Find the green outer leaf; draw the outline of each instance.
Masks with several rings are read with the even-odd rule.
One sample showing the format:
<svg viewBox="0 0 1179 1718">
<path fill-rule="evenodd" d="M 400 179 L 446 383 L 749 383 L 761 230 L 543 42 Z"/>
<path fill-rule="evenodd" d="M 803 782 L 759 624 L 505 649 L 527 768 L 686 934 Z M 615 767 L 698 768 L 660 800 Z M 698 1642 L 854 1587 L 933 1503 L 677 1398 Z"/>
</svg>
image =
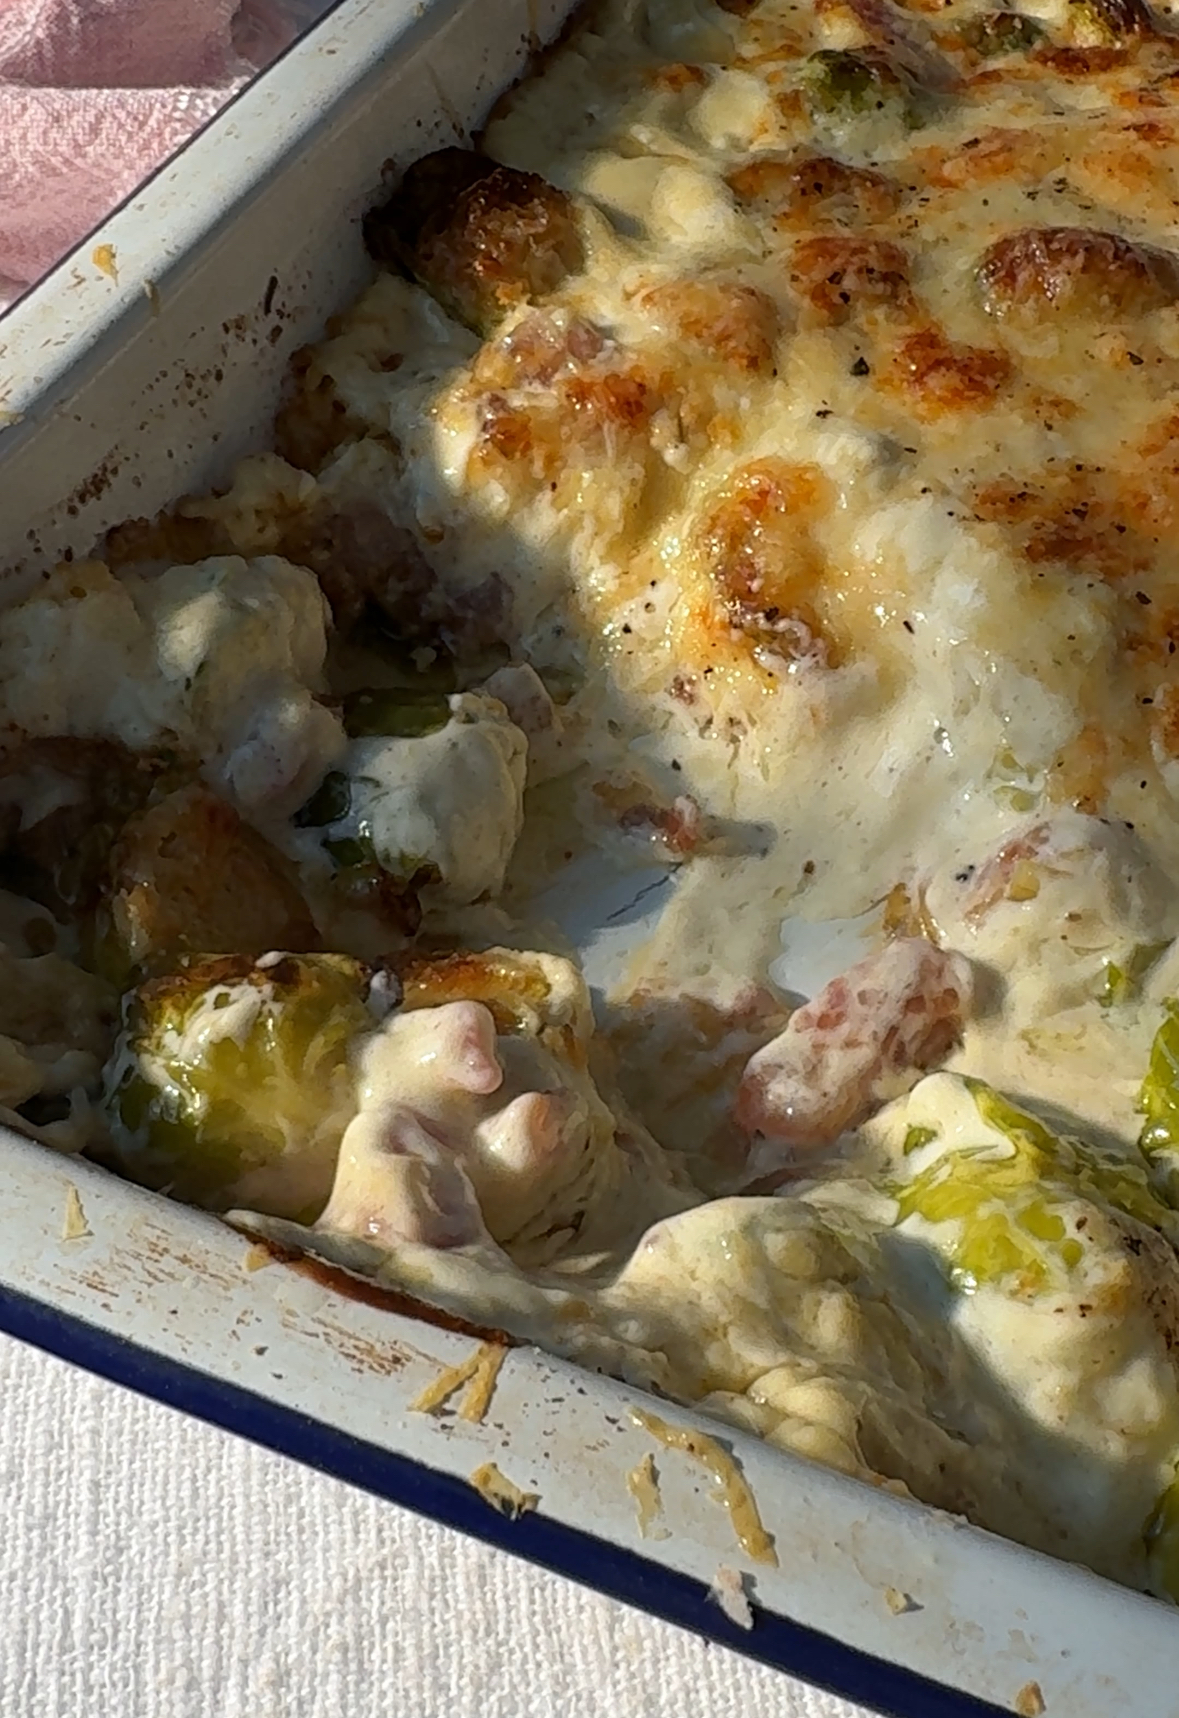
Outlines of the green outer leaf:
<svg viewBox="0 0 1179 1718">
<path fill-rule="evenodd" d="M 325 777 L 313 795 L 295 815 L 293 821 L 298 828 L 322 828 L 339 821 L 348 815 L 351 808 L 351 784 L 348 776 L 342 771 L 332 770 Z"/>
<path fill-rule="evenodd" d="M 1139 995 L 1142 983 L 1147 974 L 1160 957 L 1171 945 L 1168 940 L 1134 945 L 1121 964 L 1108 960 L 1104 966 L 1104 983 L 1097 999 L 1102 1007 L 1118 1006 L 1135 1000 Z"/>
<path fill-rule="evenodd" d="M 343 705 L 343 719 L 346 732 L 352 738 L 388 737 L 393 738 L 418 738 L 443 729 L 451 716 L 447 694 L 436 690 L 398 687 L 360 690 L 346 696 Z"/>
<path fill-rule="evenodd" d="M 956 1222 L 959 1231 L 946 1252 L 951 1283 L 968 1292 L 982 1283 L 1008 1283 L 1018 1295 L 1033 1295 L 1061 1286 L 1083 1259 L 1091 1236 L 1079 1237 L 1064 1219 L 1070 1207 L 1083 1200 L 1099 1211 L 1120 1213 L 1175 1238 L 1174 1217 L 1146 1162 L 1066 1136 L 1057 1136 L 1045 1124 L 978 1079 L 964 1079 L 984 1125 L 1006 1137 L 1014 1151 L 1001 1155 L 987 1142 L 953 1148 L 895 1190 L 899 1222 L 915 1214 L 932 1223 Z"/>
<path fill-rule="evenodd" d="M 1146 1118 L 1138 1142 L 1146 1155 L 1179 1147 L 1179 1002 L 1172 998 L 1164 1003 L 1164 1017 L 1153 1040 L 1147 1072 L 1139 1094 L 1138 1109 Z"/>
<path fill-rule="evenodd" d="M 316 1165 L 328 1187 L 338 1137 L 355 1104 L 348 1055 L 350 1045 L 374 1024 L 366 1003 L 371 968 L 339 955 L 289 955 L 266 969 L 227 956 L 195 960 L 169 978 L 152 981 L 127 998 L 125 1027 L 107 1071 L 106 1101 L 120 1167 L 131 1178 L 151 1187 L 171 1186 L 179 1198 L 222 1209 L 241 1175 L 288 1157 Z M 247 984 L 259 990 L 258 1010 L 245 1034 L 190 1043 L 184 1034 L 198 1008 Z"/>
</svg>

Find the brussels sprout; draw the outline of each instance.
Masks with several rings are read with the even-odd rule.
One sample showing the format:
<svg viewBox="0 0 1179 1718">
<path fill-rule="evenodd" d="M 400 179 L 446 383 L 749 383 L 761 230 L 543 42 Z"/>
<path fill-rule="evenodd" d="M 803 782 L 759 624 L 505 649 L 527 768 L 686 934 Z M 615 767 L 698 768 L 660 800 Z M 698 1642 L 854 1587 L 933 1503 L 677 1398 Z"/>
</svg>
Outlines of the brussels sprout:
<svg viewBox="0 0 1179 1718">
<path fill-rule="evenodd" d="M 935 1224 L 957 1222 L 960 1230 L 948 1249 L 951 1282 L 968 1293 L 982 1284 L 1007 1283 L 1016 1293 L 1032 1295 L 1061 1287 L 1084 1260 L 1088 1246 L 1121 1214 L 1150 1228 L 1173 1234 L 1173 1215 L 1155 1187 L 1147 1161 L 1051 1132 L 1043 1123 L 976 1079 L 961 1082 L 972 1099 L 981 1129 L 993 1136 L 976 1144 L 946 1143 L 935 1157 L 896 1190 L 900 1221 L 916 1216 Z M 1080 1230 L 1075 1215 L 1079 1203 L 1093 1208 Z M 1010 1145 L 1009 1151 L 993 1138 L 996 1133 Z"/>
<path fill-rule="evenodd" d="M 1146 1117 L 1138 1140 L 1146 1159 L 1154 1161 L 1172 1202 L 1179 1198 L 1179 1164 L 1172 1155 L 1179 1150 L 1179 999 L 1167 999 L 1164 1008 L 1164 1016 L 1153 1040 L 1147 1072 L 1139 1092 L 1138 1109 Z"/>
<path fill-rule="evenodd" d="M 123 1032 L 107 1068 L 104 1096 L 118 1167 L 134 1180 L 216 1210 L 244 1203 L 277 1215 L 312 1221 L 330 1193 L 340 1137 L 358 1107 L 348 1055 L 353 1042 L 371 1029 L 393 995 L 384 972 L 345 956 L 270 954 L 255 962 L 247 956 L 198 957 L 132 993 L 125 1006 Z"/>
<path fill-rule="evenodd" d="M 804 95 L 813 119 L 844 122 L 879 112 L 895 114 L 909 126 L 919 125 L 920 117 L 913 87 L 903 75 L 881 55 L 869 49 L 856 51 L 824 49 L 812 54 L 805 63 L 802 72 Z"/>
<path fill-rule="evenodd" d="M 1045 38 L 1043 28 L 1032 18 L 1013 12 L 997 11 L 983 14 L 971 20 L 965 27 L 964 38 L 969 46 L 984 57 L 1029 51 Z"/>
<path fill-rule="evenodd" d="M 449 315 L 484 336 L 515 306 L 546 296 L 583 264 L 583 251 L 572 204 L 564 193 L 535 174 L 506 167 L 472 151 L 451 147 L 430 154 L 410 165 L 394 195 L 364 218 L 366 248 L 377 262 L 403 270 L 421 283 Z"/>
<path fill-rule="evenodd" d="M 97 917 L 94 963 L 121 988 L 135 975 L 169 971 L 180 956 L 236 953 L 253 957 L 275 947 L 301 951 L 318 947 L 318 933 L 289 862 L 227 803 L 198 782 L 163 797 L 126 825 L 111 857 L 109 891 Z"/>
</svg>

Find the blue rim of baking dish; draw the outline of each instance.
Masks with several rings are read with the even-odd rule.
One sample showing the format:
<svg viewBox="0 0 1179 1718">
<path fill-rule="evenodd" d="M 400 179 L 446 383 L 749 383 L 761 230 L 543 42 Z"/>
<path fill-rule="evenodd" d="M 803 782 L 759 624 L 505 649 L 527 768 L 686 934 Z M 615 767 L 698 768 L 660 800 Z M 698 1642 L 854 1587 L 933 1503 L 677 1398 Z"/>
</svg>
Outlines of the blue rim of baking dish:
<svg viewBox="0 0 1179 1718">
<path fill-rule="evenodd" d="M 1011 1718 L 1004 1709 L 868 1654 L 783 1616 L 758 1608 L 754 1629 L 746 1632 L 725 1616 L 702 1583 L 542 1514 L 529 1513 L 514 1521 L 499 1515 L 464 1481 L 342 1431 L 312 1417 L 141 1346 L 0 1283 L 0 1331 L 103 1378 L 408 1509 L 880 1713 L 885 1718 Z"/>
</svg>

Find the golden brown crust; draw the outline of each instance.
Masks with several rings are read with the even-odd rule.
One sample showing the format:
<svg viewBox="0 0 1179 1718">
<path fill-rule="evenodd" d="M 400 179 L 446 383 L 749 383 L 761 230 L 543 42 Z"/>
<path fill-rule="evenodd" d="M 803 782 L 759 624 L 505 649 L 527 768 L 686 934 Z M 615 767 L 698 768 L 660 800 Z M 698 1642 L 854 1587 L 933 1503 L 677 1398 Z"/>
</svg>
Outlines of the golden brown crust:
<svg viewBox="0 0 1179 1718">
<path fill-rule="evenodd" d="M 898 209 L 904 189 L 887 175 L 876 170 L 853 166 L 827 155 L 804 153 L 793 155 L 759 155 L 727 175 L 727 184 L 742 203 L 773 220 L 776 226 L 785 229 L 802 226 L 843 228 L 886 221 Z"/>
<path fill-rule="evenodd" d="M 986 408 L 1012 375 L 1011 361 L 1000 350 L 953 344 L 938 327 L 930 325 L 903 337 L 895 347 L 889 383 L 903 393 L 918 416 L 930 420 L 952 412 Z"/>
<path fill-rule="evenodd" d="M 787 661 L 810 658 L 833 666 L 841 657 L 837 641 L 824 632 L 814 600 L 824 569 L 810 530 L 828 496 L 828 485 L 817 468 L 764 458 L 737 471 L 700 526 L 702 554 L 724 623 L 744 639 Z"/>
<path fill-rule="evenodd" d="M 1157 309 L 1179 297 L 1179 265 L 1174 257 L 1134 243 L 1112 232 L 1074 227 L 1026 228 L 998 240 L 987 249 L 979 263 L 978 275 L 984 308 L 993 315 L 1032 321 L 1060 313 L 1109 321 Z"/>
<path fill-rule="evenodd" d="M 798 243 L 791 254 L 790 282 L 822 321 L 834 324 L 880 312 L 906 314 L 913 310 L 914 300 L 909 280 L 909 260 L 905 250 L 890 240 L 867 237 L 817 236 Z"/>
<path fill-rule="evenodd" d="M 773 371 L 776 345 L 781 332 L 781 316 L 777 305 L 766 293 L 736 281 L 698 279 L 669 281 L 640 293 L 637 302 L 658 332 L 669 327 L 682 341 L 751 375 Z"/>
</svg>

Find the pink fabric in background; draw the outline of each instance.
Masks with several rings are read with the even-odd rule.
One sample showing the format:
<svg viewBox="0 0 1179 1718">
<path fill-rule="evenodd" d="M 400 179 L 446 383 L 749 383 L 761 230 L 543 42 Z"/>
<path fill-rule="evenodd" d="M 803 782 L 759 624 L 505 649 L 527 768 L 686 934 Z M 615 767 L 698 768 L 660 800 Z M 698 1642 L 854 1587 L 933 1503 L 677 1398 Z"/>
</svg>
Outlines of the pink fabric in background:
<svg viewBox="0 0 1179 1718">
<path fill-rule="evenodd" d="M 327 5 L 300 0 L 0 0 L 0 307 L 23 291 L 89 232 Z"/>
</svg>

